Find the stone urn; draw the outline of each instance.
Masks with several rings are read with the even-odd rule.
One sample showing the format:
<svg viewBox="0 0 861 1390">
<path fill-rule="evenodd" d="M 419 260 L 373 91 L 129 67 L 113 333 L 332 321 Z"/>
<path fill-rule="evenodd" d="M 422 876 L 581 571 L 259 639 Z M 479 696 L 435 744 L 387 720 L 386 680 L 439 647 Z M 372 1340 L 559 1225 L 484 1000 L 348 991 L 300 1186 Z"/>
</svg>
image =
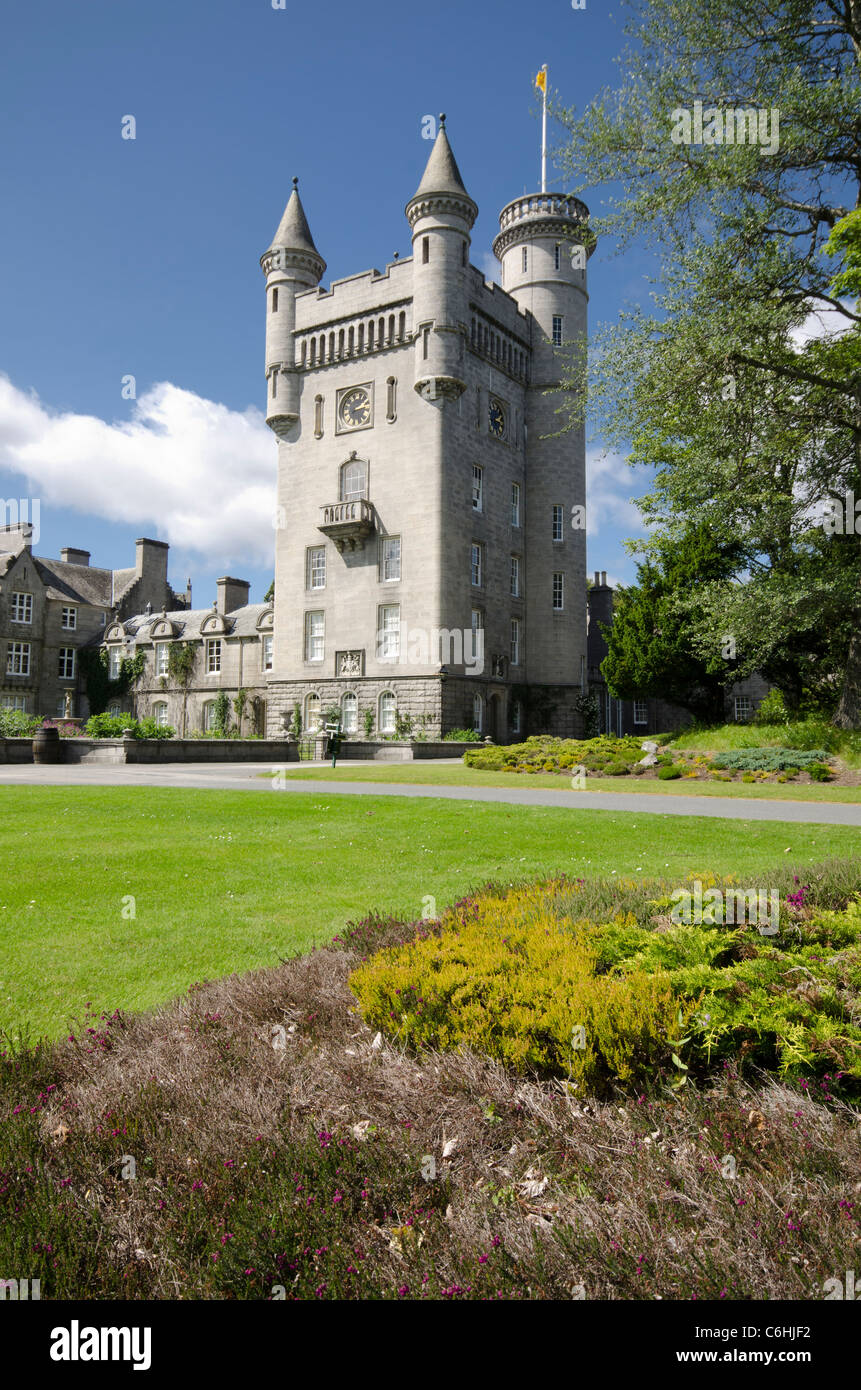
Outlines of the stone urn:
<svg viewBox="0 0 861 1390">
<path fill-rule="evenodd" d="M 58 729 L 54 727 L 42 727 L 36 731 L 32 743 L 34 764 L 58 764 L 60 759 L 60 742 Z"/>
</svg>

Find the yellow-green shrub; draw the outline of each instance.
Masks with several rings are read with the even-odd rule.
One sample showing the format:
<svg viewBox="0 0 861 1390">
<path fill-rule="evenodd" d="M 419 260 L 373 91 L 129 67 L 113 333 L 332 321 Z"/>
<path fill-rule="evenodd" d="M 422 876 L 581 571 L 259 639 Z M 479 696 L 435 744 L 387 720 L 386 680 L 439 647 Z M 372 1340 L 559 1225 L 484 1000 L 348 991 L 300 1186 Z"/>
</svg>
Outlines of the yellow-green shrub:
<svg viewBox="0 0 861 1390">
<path fill-rule="evenodd" d="M 468 921 L 447 920 L 440 935 L 379 952 L 354 971 L 350 982 L 367 1023 L 408 1044 L 446 1049 L 466 1045 L 500 1060 L 518 1072 L 535 1071 L 568 1075 L 584 1089 L 595 1090 L 611 1079 L 631 1081 L 652 1073 L 658 1065 L 670 1065 L 672 1047 L 667 1040 L 678 1036 L 678 1000 L 673 998 L 668 973 L 634 970 L 626 974 L 596 974 L 596 953 L 589 941 L 587 924 L 562 923 L 545 909 L 538 912 L 530 893 L 512 895 L 515 901 L 493 899 L 478 905 Z M 583 1027 L 586 1047 L 573 1046 L 573 1030 Z"/>
</svg>

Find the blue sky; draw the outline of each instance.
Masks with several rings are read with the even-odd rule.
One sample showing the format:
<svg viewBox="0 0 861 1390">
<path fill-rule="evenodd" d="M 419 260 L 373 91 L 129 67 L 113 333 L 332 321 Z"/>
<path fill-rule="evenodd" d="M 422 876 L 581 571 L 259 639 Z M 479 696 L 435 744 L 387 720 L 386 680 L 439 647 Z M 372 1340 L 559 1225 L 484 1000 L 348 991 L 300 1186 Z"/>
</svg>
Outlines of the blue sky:
<svg viewBox="0 0 861 1390">
<path fill-rule="evenodd" d="M 94 564 L 119 567 L 133 563 L 133 538 L 143 534 L 171 541 L 170 577 L 179 588 L 191 574 L 197 607 L 212 601 L 216 575 L 227 572 L 251 579 L 253 599 L 261 598 L 272 573 L 269 499 L 274 485 L 275 443 L 262 426 L 264 294 L 258 261 L 277 225 L 295 173 L 329 282 L 411 251 L 403 206 L 416 187 L 431 146 L 421 136 L 423 116 L 442 111 L 466 185 L 481 209 L 473 234 L 472 260 L 488 272 L 498 212 L 510 198 L 539 186 L 540 119 L 533 75 L 547 61 L 551 86 L 566 104 L 581 107 L 604 85 L 614 83 L 622 26 L 598 0 L 575 12 L 569 1 L 447 0 L 412 7 L 382 2 L 272 5 L 272 0 L 158 0 L 137 6 L 117 0 L 47 1 L 6 10 L 0 80 L 0 498 L 39 497 L 42 555 L 56 555 L 63 544 L 91 550 Z M 638 528 L 627 500 L 645 485 L 619 463 L 591 458 L 589 567 L 629 581 L 634 569 L 620 542 Z M 621 304 L 646 298 L 648 259 L 635 246 L 620 260 L 603 244 L 590 262 L 591 324 L 614 318 Z M 121 139 L 122 117 L 135 116 L 136 140 Z M 136 400 L 122 398 L 122 379 L 135 377 Z"/>
</svg>

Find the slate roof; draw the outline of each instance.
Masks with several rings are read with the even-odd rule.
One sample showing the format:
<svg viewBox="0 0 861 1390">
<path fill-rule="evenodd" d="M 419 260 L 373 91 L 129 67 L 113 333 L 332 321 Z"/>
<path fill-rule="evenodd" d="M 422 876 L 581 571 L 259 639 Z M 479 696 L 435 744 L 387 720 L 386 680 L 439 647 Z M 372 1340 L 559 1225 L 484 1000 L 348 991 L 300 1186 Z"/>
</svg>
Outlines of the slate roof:
<svg viewBox="0 0 861 1390">
<path fill-rule="evenodd" d="M 138 614 L 125 621 L 123 625 L 126 635 L 142 643 L 151 640 L 149 628 L 164 617 L 176 627 L 177 638 L 183 640 L 201 640 L 201 625 L 214 611 L 211 606 L 205 609 L 168 611 L 164 615 L 160 612 Z M 223 616 L 227 637 L 255 637 L 258 632 L 257 624 L 262 614 L 272 609 L 272 603 L 247 604 Z"/>
</svg>

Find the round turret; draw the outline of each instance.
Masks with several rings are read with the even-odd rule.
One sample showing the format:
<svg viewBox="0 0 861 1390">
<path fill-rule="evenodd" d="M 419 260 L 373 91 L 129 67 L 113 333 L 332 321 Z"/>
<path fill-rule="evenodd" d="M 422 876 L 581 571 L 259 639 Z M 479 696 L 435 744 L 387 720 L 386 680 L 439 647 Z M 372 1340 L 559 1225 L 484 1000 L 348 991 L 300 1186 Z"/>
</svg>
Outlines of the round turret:
<svg viewBox="0 0 861 1390">
<path fill-rule="evenodd" d="M 295 295 L 318 285 L 327 265 L 316 249 L 298 192 L 298 178 L 293 178 L 293 189 L 272 243 L 259 261 L 266 279 L 266 335 L 267 423 L 280 438 L 286 435 L 299 418 L 299 378 L 296 372 L 294 338 L 296 316 Z"/>
<path fill-rule="evenodd" d="M 419 187 L 404 209 L 412 231 L 413 259 L 413 316 L 415 347 L 415 390 L 427 399 L 456 398 L 465 390 L 466 288 L 469 263 L 470 232 L 479 209 L 467 193 L 447 137 L 444 114 L 440 116 L 440 128 Z"/>
</svg>

